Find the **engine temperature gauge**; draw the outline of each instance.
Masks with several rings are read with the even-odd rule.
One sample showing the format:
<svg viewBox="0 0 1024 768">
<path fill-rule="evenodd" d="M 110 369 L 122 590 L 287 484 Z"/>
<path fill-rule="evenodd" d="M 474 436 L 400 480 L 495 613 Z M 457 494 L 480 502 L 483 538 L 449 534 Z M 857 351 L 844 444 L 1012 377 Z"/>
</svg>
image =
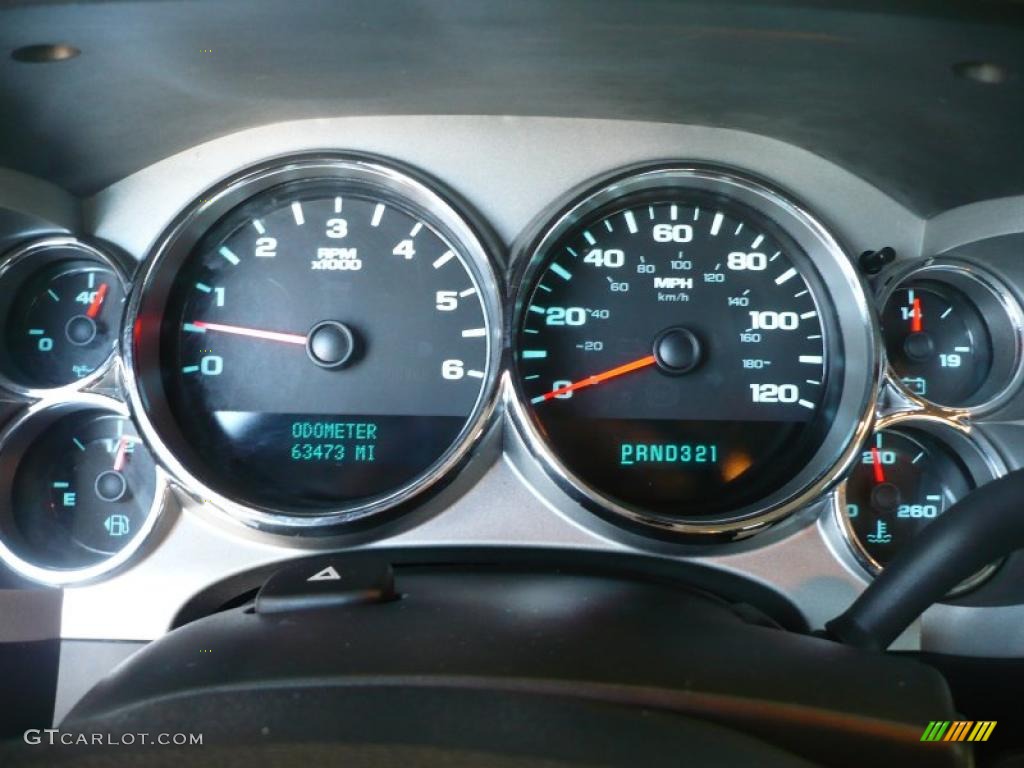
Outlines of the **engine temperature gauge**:
<svg viewBox="0 0 1024 768">
<path fill-rule="evenodd" d="M 909 426 L 878 430 L 861 452 L 860 458 L 845 485 L 845 521 L 850 540 L 861 559 L 874 573 L 886 566 L 904 546 L 926 526 L 941 515 L 976 486 L 974 474 L 957 453 L 930 433 Z M 977 583 L 991 571 L 991 566 L 957 588 L 962 590 Z"/>
</svg>

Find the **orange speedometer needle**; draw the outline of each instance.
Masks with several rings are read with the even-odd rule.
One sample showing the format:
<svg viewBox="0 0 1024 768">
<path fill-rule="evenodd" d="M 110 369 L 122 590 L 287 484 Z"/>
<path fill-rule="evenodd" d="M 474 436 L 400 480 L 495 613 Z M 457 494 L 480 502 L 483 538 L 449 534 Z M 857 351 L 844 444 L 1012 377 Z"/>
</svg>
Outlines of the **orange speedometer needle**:
<svg viewBox="0 0 1024 768">
<path fill-rule="evenodd" d="M 272 341 L 301 345 L 306 345 L 306 336 L 302 335 L 276 332 L 231 325 L 198 321 L 192 321 L 189 325 L 205 331 L 213 331 Z"/>
<path fill-rule="evenodd" d="M 588 377 L 545 393 L 541 396 L 544 401 L 590 386 L 595 385 L 608 380 L 655 364 L 656 359 L 653 354 L 606 371 Z"/>
<path fill-rule="evenodd" d="M 912 316 L 911 329 L 912 332 L 921 332 L 923 327 L 922 320 L 921 299 L 916 297 L 913 301 L 912 311 L 911 316 Z"/>
<path fill-rule="evenodd" d="M 95 319 L 100 310 L 108 290 L 108 284 L 103 283 L 98 288 L 86 312 L 86 316 L 91 319 Z"/>
<path fill-rule="evenodd" d="M 881 451 L 876 447 L 872 447 L 871 450 L 874 479 L 876 484 L 881 484 L 885 482 L 884 469 L 882 463 Z"/>
</svg>

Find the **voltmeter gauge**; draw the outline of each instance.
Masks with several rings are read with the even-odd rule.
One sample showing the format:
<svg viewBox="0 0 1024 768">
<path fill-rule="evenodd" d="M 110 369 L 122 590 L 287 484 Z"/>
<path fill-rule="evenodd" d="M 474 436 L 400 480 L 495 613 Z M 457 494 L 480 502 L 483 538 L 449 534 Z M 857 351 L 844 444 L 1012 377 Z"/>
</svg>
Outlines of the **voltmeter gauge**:
<svg viewBox="0 0 1024 768">
<path fill-rule="evenodd" d="M 1019 375 L 1021 315 L 1016 300 L 992 278 L 973 266 L 932 263 L 904 278 L 887 294 L 881 316 L 881 324 L 890 370 L 903 388 L 919 398 L 941 406 L 976 410 L 997 405 L 1011 390 L 1011 385 Z"/>
<path fill-rule="evenodd" d="M 33 578 L 43 574 L 40 580 L 57 582 L 104 570 L 109 562 L 134 548 L 150 527 L 159 484 L 155 462 L 138 435 L 132 422 L 121 412 L 99 407 L 60 406 L 31 415 L 17 424 L 4 438 L 4 450 L 13 459 L 7 469 L 10 491 L 0 523 L 0 532 L 9 562 L 18 570 Z"/>
<path fill-rule="evenodd" d="M 964 293 L 953 287 L 932 281 L 914 281 L 894 292 L 886 305 L 881 319 L 890 363 L 902 382 L 916 394 L 939 404 L 955 405 L 968 402 L 984 384 L 991 371 L 993 356 L 992 339 L 979 309 Z"/>
<path fill-rule="evenodd" d="M 0 272 L 0 280 L 7 289 L 0 301 L 0 312 L 5 320 L 0 355 L 0 371 L 11 389 L 30 392 L 60 387 L 88 379 L 99 373 L 111 358 L 117 345 L 126 292 L 119 270 L 107 255 L 88 245 L 68 238 L 58 238 L 33 243 L 9 256 Z"/>
<path fill-rule="evenodd" d="M 876 572 L 885 567 L 911 539 L 987 478 L 985 469 L 978 470 L 979 458 L 962 435 L 956 434 L 957 449 L 925 428 L 910 424 L 877 430 L 863 449 L 844 487 L 842 516 L 847 533 L 855 552 L 870 571 Z M 959 586 L 960 591 L 976 584 L 991 572 L 991 567 Z"/>
</svg>

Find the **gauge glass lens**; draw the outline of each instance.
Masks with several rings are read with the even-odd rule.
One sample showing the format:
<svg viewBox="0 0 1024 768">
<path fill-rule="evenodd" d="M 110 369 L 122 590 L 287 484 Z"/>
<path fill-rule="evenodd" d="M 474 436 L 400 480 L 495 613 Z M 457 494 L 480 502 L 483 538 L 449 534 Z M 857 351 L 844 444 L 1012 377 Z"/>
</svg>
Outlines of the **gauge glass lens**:
<svg viewBox="0 0 1024 768">
<path fill-rule="evenodd" d="M 834 417 L 843 352 L 829 326 L 830 306 L 821 303 L 821 281 L 806 254 L 782 229 L 761 213 L 722 196 L 693 190 L 650 191 L 611 203 L 580 219 L 544 252 L 519 310 L 515 354 L 516 375 L 531 419 L 560 462 L 590 489 L 619 505 L 673 520 L 719 516 L 758 502 L 793 479 L 817 451 Z"/>
<path fill-rule="evenodd" d="M 179 439 L 174 446 L 194 475 L 226 497 L 262 508 L 312 514 L 369 503 L 415 484 L 455 447 L 482 405 L 490 371 L 491 325 L 475 263 L 428 214 L 387 191 L 335 182 L 298 182 L 271 189 L 228 213 L 192 250 L 174 278 L 162 322 L 160 357 L 164 393 Z"/>
<path fill-rule="evenodd" d="M 886 349 L 890 365 L 903 384 L 913 393 L 937 404 L 956 407 L 969 405 L 988 380 L 993 366 L 993 343 L 985 320 L 976 304 L 960 290 L 937 281 L 915 280 L 894 292 L 885 305 L 881 320 Z"/>
<path fill-rule="evenodd" d="M 12 379 L 31 387 L 46 388 L 66 385 L 91 374 L 109 359 L 118 338 L 125 294 L 120 278 L 107 266 L 87 261 L 63 261 L 49 265 L 30 277 L 22 286 L 9 311 L 5 332 L 6 352 Z"/>
<path fill-rule="evenodd" d="M 26 450 L 15 472 L 12 495 L 15 524 L 22 542 L 16 553 L 27 561 L 42 567 L 61 569 L 83 568 L 102 562 L 119 552 L 135 539 L 151 514 L 156 486 L 156 472 L 153 460 L 128 419 L 101 411 L 89 410 L 64 416 L 46 428 Z"/>
<path fill-rule="evenodd" d="M 875 566 L 884 567 L 906 543 L 924 527 L 973 489 L 974 483 L 968 471 L 954 454 L 929 435 L 916 431 L 887 429 L 876 432 L 846 483 L 846 514 L 858 545 Z"/>
</svg>

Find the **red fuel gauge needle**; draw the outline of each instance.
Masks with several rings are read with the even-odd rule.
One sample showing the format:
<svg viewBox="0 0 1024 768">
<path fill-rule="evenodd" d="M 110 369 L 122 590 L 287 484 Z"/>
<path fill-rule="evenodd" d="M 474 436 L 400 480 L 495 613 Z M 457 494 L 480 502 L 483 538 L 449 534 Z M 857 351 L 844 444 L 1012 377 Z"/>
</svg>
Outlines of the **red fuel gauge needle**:
<svg viewBox="0 0 1024 768">
<path fill-rule="evenodd" d="M 97 315 L 98 315 L 108 290 L 108 284 L 103 283 L 98 288 L 86 312 L 86 316 L 91 319 L 95 319 Z"/>
<path fill-rule="evenodd" d="M 922 317 L 921 302 L 920 298 L 914 298 L 912 307 L 911 330 L 913 332 L 921 332 L 923 328 Z"/>
<path fill-rule="evenodd" d="M 200 329 L 225 333 L 272 341 L 301 345 L 306 345 L 306 336 L 302 335 L 276 332 L 231 325 L 198 321 L 193 321 L 189 324 Z"/>
<path fill-rule="evenodd" d="M 126 462 L 127 454 L 127 448 L 129 440 L 125 437 L 121 437 L 119 441 L 112 470 L 118 472 L 122 471 Z"/>
<path fill-rule="evenodd" d="M 608 380 L 655 364 L 656 359 L 653 354 L 603 372 L 553 390 L 542 395 L 542 400 L 548 400 L 573 391 L 597 384 Z"/>
<path fill-rule="evenodd" d="M 884 469 L 882 464 L 881 453 L 877 447 L 872 447 L 871 450 L 874 478 L 875 484 L 881 484 L 885 482 L 885 478 Z"/>
</svg>

